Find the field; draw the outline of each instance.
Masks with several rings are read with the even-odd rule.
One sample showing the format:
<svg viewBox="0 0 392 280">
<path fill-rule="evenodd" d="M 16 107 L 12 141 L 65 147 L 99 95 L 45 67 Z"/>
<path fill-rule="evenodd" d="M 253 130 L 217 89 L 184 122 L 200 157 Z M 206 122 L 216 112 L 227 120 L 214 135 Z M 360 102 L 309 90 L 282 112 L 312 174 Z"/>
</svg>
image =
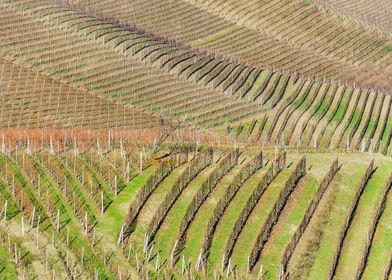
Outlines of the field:
<svg viewBox="0 0 392 280">
<path fill-rule="evenodd" d="M 375 279 L 390 280 L 392 276 L 392 75 L 391 4 L 382 0 L 169 0 L 0 0 L 0 279 Z"/>
</svg>

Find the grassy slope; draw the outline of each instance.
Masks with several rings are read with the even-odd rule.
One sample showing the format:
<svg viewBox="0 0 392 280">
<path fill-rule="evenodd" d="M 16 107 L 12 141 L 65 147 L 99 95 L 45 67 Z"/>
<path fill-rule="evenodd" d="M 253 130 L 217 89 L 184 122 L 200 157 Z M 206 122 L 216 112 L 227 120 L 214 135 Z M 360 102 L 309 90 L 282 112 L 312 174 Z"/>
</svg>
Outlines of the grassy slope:
<svg viewBox="0 0 392 280">
<path fill-rule="evenodd" d="M 232 229 L 242 209 L 245 205 L 249 197 L 255 188 L 262 177 L 264 172 L 266 169 L 265 167 L 248 179 L 245 183 L 240 189 L 226 210 L 219 223 L 212 242 L 209 261 L 214 265 L 217 269 L 220 268 L 220 264 L 224 251 L 226 245 Z"/>
<path fill-rule="evenodd" d="M 148 226 L 155 212 L 155 210 L 159 205 L 161 201 L 169 190 L 178 177 L 180 176 L 181 172 L 185 170 L 187 163 L 175 169 L 159 184 L 155 190 L 148 199 L 141 211 L 138 218 L 136 227 L 135 231 L 131 236 L 132 240 L 135 240 L 141 242 L 143 239 Z"/>
<path fill-rule="evenodd" d="M 204 181 L 208 176 L 216 167 L 214 164 L 204 170 L 193 180 L 190 183 L 185 189 L 171 209 L 168 214 L 158 232 L 156 238 L 157 247 L 161 250 L 161 254 L 163 258 L 169 258 L 172 249 L 174 245 L 177 232 L 179 229 L 182 217 L 185 215 L 188 206 L 192 200 L 197 191 Z"/>
<path fill-rule="evenodd" d="M 342 163 L 342 169 L 337 175 L 321 201 L 294 253 L 289 264 L 289 269 L 292 279 L 324 279 L 329 269 L 333 253 L 336 247 L 338 235 L 345 219 L 345 214 L 349 207 L 347 201 L 350 201 L 355 189 L 356 184 L 358 183 L 372 156 L 364 154 L 359 157 L 358 154 L 345 154 L 344 157 L 339 157 L 340 163 Z M 320 157 L 320 154 L 308 154 L 308 162 L 313 158 L 315 167 L 326 161 L 330 162 L 340 154 L 334 153 L 327 153 Z"/>
<path fill-rule="evenodd" d="M 332 131 L 333 127 L 334 126 L 338 123 L 342 121 L 344 117 L 347 112 L 345 111 L 346 109 L 352 101 L 353 97 L 352 96 L 350 100 L 350 90 L 348 89 L 347 88 L 343 94 L 343 97 L 341 102 L 338 107 L 335 114 L 333 116 L 330 125 L 328 125 L 323 136 L 320 140 L 320 145 L 324 147 L 327 146 L 328 142 L 335 132 L 336 131 Z M 334 111 L 333 109 L 330 113 L 332 114 Z M 327 116 L 330 117 L 330 115 Z"/>
<path fill-rule="evenodd" d="M 263 251 L 259 264 L 262 263 L 269 279 L 276 279 L 278 276 L 280 267 L 280 263 L 284 250 L 301 221 L 304 214 L 313 196 L 317 190 L 324 174 L 328 169 L 329 161 L 323 161 L 321 162 L 315 157 L 309 154 L 308 159 L 308 166 L 312 168 L 308 171 L 304 178 L 300 180 L 299 184 L 290 197 L 277 223 L 274 227 L 272 234 Z"/>
<path fill-rule="evenodd" d="M 294 164 L 287 169 L 281 172 L 277 177 L 270 185 L 265 192 L 259 201 L 244 227 L 238 239 L 233 251 L 232 258 L 232 264 L 235 264 L 245 271 L 247 262 L 247 258 L 250 254 L 254 243 L 257 237 L 258 233 L 262 226 L 268 214 L 279 194 L 285 182 L 293 168 Z M 292 160 L 296 161 L 296 159 L 292 157 L 289 157 L 289 163 L 291 159 Z"/>
<path fill-rule="evenodd" d="M 376 112 L 378 109 L 373 113 L 375 114 L 372 114 L 367 127 L 363 138 L 367 141 L 369 140 L 370 134 L 376 125 L 380 122 L 381 116 L 381 111 L 380 114 L 380 118 L 377 123 L 376 120 L 377 113 Z M 375 108 L 380 108 L 382 105 L 383 100 L 381 97 L 381 95 L 378 95 L 377 98 L 375 105 Z"/>
<path fill-rule="evenodd" d="M 384 163 L 377 163 L 378 168 L 369 181 L 362 195 L 357 207 L 355 216 L 349 229 L 342 249 L 342 253 L 339 260 L 338 268 L 336 274 L 337 279 L 350 279 L 354 278 L 358 266 L 362 257 L 367 238 L 367 234 L 370 229 L 373 214 L 378 206 L 379 199 L 388 176 L 388 170 L 390 170 L 390 163 Z"/>
<path fill-rule="evenodd" d="M 316 213 L 317 217 L 311 221 L 311 230 L 306 232 L 305 245 L 300 245 L 293 257 L 300 260 L 307 245 L 311 245 L 318 236 L 316 232 L 319 228 L 325 233 L 320 239 L 320 246 L 316 249 L 310 248 L 309 252 L 314 259 L 313 267 L 302 270 L 311 279 L 319 278 L 323 279 L 330 266 L 331 257 L 336 246 L 337 237 L 344 220 L 353 193 L 369 161 L 374 156 L 379 167 L 366 188 L 358 207 L 357 212 L 347 236 L 340 260 L 342 265 L 346 261 L 357 262 L 364 247 L 349 245 L 363 242 L 370 220 L 370 216 L 384 185 L 385 181 L 391 170 L 392 160 L 380 156 L 368 154 L 340 154 L 343 165 L 339 179 L 331 186 L 332 190 L 324 198 L 322 203 Z M 309 202 L 326 170 L 337 154 L 332 153 L 320 154 L 307 154 L 309 170 L 303 184 L 295 191 L 273 231 L 270 239 L 263 251 L 262 262 L 266 270 L 271 272 L 270 277 L 275 278 L 277 268 L 276 263 L 280 261 L 281 253 L 299 222 Z M 232 263 L 239 265 L 240 272 L 244 272 L 247 258 L 257 234 L 270 209 L 291 170 L 285 170 L 266 191 L 246 225 L 235 248 Z M 114 248 L 116 236 L 126 215 L 131 201 L 150 174 L 155 170 L 151 167 L 133 179 L 115 200 L 104 215 L 95 212 L 99 220 L 98 231 L 106 236 L 103 240 L 106 246 Z M 231 229 L 241 210 L 260 177 L 263 170 L 249 179 L 236 195 L 219 224 L 212 246 L 210 261 L 214 262 L 216 268 L 220 268 L 220 260 Z M 241 168 L 238 166 L 222 180 L 201 208 L 190 228 L 185 251 L 186 258 L 194 263 L 198 255 L 208 221 L 216 204 L 234 175 Z M 159 232 L 156 240 L 159 249 L 163 249 L 163 258 L 167 257 L 171 250 L 180 221 L 192 197 L 213 167 L 208 167 L 186 189 L 174 206 Z M 391 242 L 391 232 L 389 223 L 391 216 L 391 194 L 389 202 L 379 224 L 369 258 L 369 262 L 365 272 L 366 279 L 372 279 L 382 274 L 388 259 Z M 143 217 L 150 217 L 154 210 L 186 165 L 183 165 L 162 182 L 147 204 Z M 318 223 L 331 202 L 332 213 L 327 216 L 326 223 Z M 292 168 L 301 155 L 296 153 L 289 153 L 289 162 L 294 161 Z M 143 240 L 144 228 L 139 227 L 140 234 L 134 237 L 139 241 Z M 336 279 L 344 279 L 341 277 L 340 264 Z M 82 247 L 86 240 L 75 240 Z M 71 230 L 80 231 L 79 227 L 73 225 Z M 354 268 L 344 266 L 347 271 Z M 348 279 L 353 274 L 347 274 Z"/>
<path fill-rule="evenodd" d="M 98 228 L 115 242 L 117 235 L 121 230 L 121 226 L 125 220 L 130 204 L 132 200 L 136 194 L 138 189 L 144 185 L 149 176 L 153 173 L 155 168 L 151 166 L 140 174 L 131 180 L 119 195 L 113 202 L 107 210 L 103 216 L 102 214 L 99 218 Z"/>
<path fill-rule="evenodd" d="M 339 183 L 333 185 L 333 194 L 332 211 L 329 216 L 326 223 L 317 224 L 323 232 L 318 249 L 315 253 L 313 262 L 313 266 L 309 269 L 308 279 L 325 279 L 331 266 L 331 262 L 337 245 L 339 234 L 347 217 L 347 213 L 351 200 L 368 164 L 368 161 L 354 162 L 347 159 L 343 164 L 339 177 Z M 316 234 L 314 238 L 318 238 Z"/>
<path fill-rule="evenodd" d="M 365 270 L 363 275 L 363 279 L 381 279 L 388 261 L 392 246 L 392 229 L 391 225 L 392 217 L 392 193 L 389 194 L 384 212 L 378 224 L 376 232 L 372 243 L 370 252 Z"/>
<path fill-rule="evenodd" d="M 188 229 L 186 245 L 184 251 L 185 258 L 194 262 L 196 261 L 201 247 L 203 243 L 204 235 L 209 221 L 212 216 L 214 209 L 218 202 L 225 192 L 228 186 L 231 182 L 233 180 L 234 176 L 238 174 L 241 167 L 241 165 L 236 165 L 227 175 L 223 177 L 200 208 L 196 215 L 194 220 Z"/>
</svg>

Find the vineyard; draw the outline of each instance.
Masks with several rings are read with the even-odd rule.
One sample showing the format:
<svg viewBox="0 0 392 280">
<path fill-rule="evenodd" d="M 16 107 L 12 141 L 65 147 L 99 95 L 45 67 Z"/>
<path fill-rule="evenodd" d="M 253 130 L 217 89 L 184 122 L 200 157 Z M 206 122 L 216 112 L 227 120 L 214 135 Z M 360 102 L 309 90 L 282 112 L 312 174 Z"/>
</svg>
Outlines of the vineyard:
<svg viewBox="0 0 392 280">
<path fill-rule="evenodd" d="M 338 9 L 345 14 L 353 17 L 359 20 L 365 21 L 369 24 L 375 25 L 382 29 L 386 30 L 391 27 L 392 23 L 390 16 L 391 11 L 392 7 L 390 2 L 382 0 L 372 1 L 371 2 L 365 1 L 357 1 L 353 3 L 348 1 L 342 0 L 334 1 L 336 0 L 328 0 L 324 1 L 322 0 L 320 1 L 315 1 L 321 4 L 326 4 L 328 8 L 333 10 Z"/>
<path fill-rule="evenodd" d="M 392 4 L 382 0 L 168 0 L 0 0 L 0 279 L 280 279 L 392 279 L 392 45 L 391 32 Z"/>
<path fill-rule="evenodd" d="M 388 225 L 391 215 L 390 190 L 392 186 L 391 168 L 392 160 L 381 156 L 347 154 L 342 158 L 333 153 L 325 153 L 320 161 L 318 153 L 310 153 L 304 156 L 299 153 L 278 151 L 276 154 L 253 150 L 227 150 L 183 151 L 158 162 L 146 162 L 142 171 L 138 170 L 138 160 L 123 154 L 114 141 L 112 150 L 99 153 L 91 149 L 75 153 L 72 141 L 53 153 L 49 148 L 38 151 L 21 147 L 15 151 L 5 147 L 1 157 L 1 203 L 2 249 L 4 253 L 3 275 L 21 275 L 25 277 L 96 278 L 126 278 L 139 273 L 143 277 L 166 277 L 170 274 L 197 277 L 239 277 L 243 275 L 273 279 L 280 277 L 300 278 L 305 275 L 309 277 L 345 279 L 361 275 L 383 276 L 389 273 L 391 240 Z"/>
</svg>

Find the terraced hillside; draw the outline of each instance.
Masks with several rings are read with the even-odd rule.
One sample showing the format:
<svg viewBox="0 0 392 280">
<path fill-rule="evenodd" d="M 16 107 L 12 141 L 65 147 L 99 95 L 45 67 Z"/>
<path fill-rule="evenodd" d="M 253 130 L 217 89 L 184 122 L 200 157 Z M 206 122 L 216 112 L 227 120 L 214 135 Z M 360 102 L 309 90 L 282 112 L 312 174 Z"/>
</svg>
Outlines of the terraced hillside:
<svg viewBox="0 0 392 280">
<path fill-rule="evenodd" d="M 392 44 L 389 27 L 389 4 L 380 0 L 363 1 L 245 0 L 0 0 L 0 279 L 337 279 L 391 279 L 392 275 L 392 94 Z"/>
<path fill-rule="evenodd" d="M 137 58 L 130 54 L 136 51 L 122 45 L 118 48 L 110 47 L 98 39 L 98 33 L 103 33 L 98 23 L 98 31 L 92 24 L 92 28 L 78 17 L 79 12 L 63 13 L 64 18 L 54 18 L 48 24 L 40 20 L 50 19 L 52 14 L 55 15 L 64 8 L 56 4 L 46 4 L 53 7 L 53 11 L 47 8 L 38 1 L 34 1 L 25 6 L 21 5 L 15 8 L 22 9 L 28 8 L 31 13 L 36 9 L 35 13 L 41 14 L 38 19 L 32 19 L 34 15 L 24 16 L 20 9 L 14 14 L 12 6 L 6 5 L 2 6 L 2 17 L 4 32 L 2 32 L 2 46 L 24 62 L 37 66 L 41 70 L 83 88 L 102 98 L 111 99 L 128 106 L 135 105 L 159 114 L 161 113 L 175 118 L 180 116 L 204 125 L 215 125 L 257 114 L 257 106 L 219 94 L 208 88 L 201 87 L 192 82 L 177 78 L 167 71 L 162 71 L 160 66 L 145 63 L 143 57 Z M 64 32 L 61 25 L 54 24 L 64 20 L 64 26 L 75 27 L 75 31 Z M 25 26 L 32 28 L 41 35 L 37 34 L 31 38 L 31 30 Z M 96 38 L 96 41 L 80 34 L 78 29 L 85 34 Z M 130 37 L 139 35 L 129 31 L 125 31 Z M 108 24 L 113 27 L 112 32 L 116 31 L 116 25 Z M 132 41 L 127 41 L 123 44 L 132 45 Z M 20 28 L 20 32 L 15 33 L 15 28 Z M 48 50 L 47 42 L 52 42 Z M 31 44 L 30 39 L 34 39 L 35 43 Z"/>
<path fill-rule="evenodd" d="M 260 119 L 254 118 L 248 121 L 242 121 L 235 125 L 230 126 L 224 131 L 229 135 L 253 143 L 260 143 L 264 145 L 269 145 L 273 144 L 301 148 L 344 150 L 371 151 L 391 155 L 392 120 L 391 111 L 391 95 L 355 88 L 356 89 L 331 84 L 301 83 L 292 95 L 283 100 L 278 106 L 268 112 Z"/>
<path fill-rule="evenodd" d="M 334 11 L 338 11 L 347 15 L 368 23 L 370 23 L 382 28 L 386 31 L 392 26 L 392 21 L 390 15 L 392 11 L 392 6 L 390 2 L 382 0 L 372 1 L 354 1 L 356 2 L 341 0 L 331 0 L 323 1 L 315 0 L 315 2 L 325 5 L 330 9 Z"/>
<path fill-rule="evenodd" d="M 141 127 L 145 121 L 149 127 L 155 123 L 157 118 L 173 118 L 207 128 L 224 128 L 230 133 L 234 124 L 239 127 L 235 133 L 235 137 L 246 133 L 246 138 L 255 133 L 252 141 L 266 145 L 286 145 L 302 147 L 344 149 L 390 153 L 392 130 L 390 93 L 381 91 L 361 88 L 325 80 L 321 81 L 253 66 L 241 58 L 234 60 L 232 56 L 213 52 L 207 52 L 162 37 L 133 25 L 116 21 L 101 14 L 95 14 L 86 8 L 75 6 L 64 6 L 57 3 L 21 0 L 2 5 L 2 20 L 6 23 L 2 27 L 3 48 L 10 55 L 26 64 L 33 65 L 36 69 L 81 89 L 86 94 L 96 96 L 99 101 L 91 101 L 98 110 L 109 110 L 102 113 L 102 118 L 94 121 L 106 122 L 106 127 L 124 127 L 126 121 L 128 126 Z M 14 75 L 11 70 L 4 78 L 5 91 L 13 78 L 18 85 L 19 74 Z M 85 127 L 91 120 L 87 112 L 78 122 Z M 123 112 L 109 109 L 114 103 L 124 107 Z M 9 89 L 18 90 L 23 87 L 19 85 Z M 60 117 L 57 108 L 55 112 L 55 119 Z M 109 111 L 115 111 L 115 116 L 110 116 Z M 35 28 L 33 37 L 29 28 Z M 21 121 L 15 118 L 15 126 Z M 21 104 L 13 104 L 11 108 Z"/>
<path fill-rule="evenodd" d="M 120 129 L 148 129 L 158 125 L 158 118 L 154 116 L 131 107 L 127 107 L 110 100 L 100 98 L 90 93 L 71 86 L 69 84 L 53 78 L 40 72 L 36 69 L 27 67 L 4 57 L 1 59 L 2 69 L 0 82 L 2 86 L 1 103 L 2 106 L 0 119 L 1 127 L 12 128 L 55 128 L 73 127 L 101 129 L 107 129 L 111 128 Z"/>
<path fill-rule="evenodd" d="M 391 81 L 377 65 L 390 65 L 391 42 L 387 32 L 373 32 L 359 23 L 337 20 L 335 16 L 306 1 L 284 1 L 280 0 L 268 1 L 240 1 L 198 0 L 194 1 L 184 0 L 167 1 L 157 0 L 148 2 L 140 0 L 130 2 L 108 0 L 102 1 L 74 0 L 70 2 L 86 7 L 88 11 L 129 23 L 167 38 L 176 40 L 187 44 L 238 58 L 254 66 L 268 66 L 316 77 L 348 80 L 367 85 L 382 84 L 381 78 Z M 385 87 L 390 88 L 386 82 Z"/>
</svg>

